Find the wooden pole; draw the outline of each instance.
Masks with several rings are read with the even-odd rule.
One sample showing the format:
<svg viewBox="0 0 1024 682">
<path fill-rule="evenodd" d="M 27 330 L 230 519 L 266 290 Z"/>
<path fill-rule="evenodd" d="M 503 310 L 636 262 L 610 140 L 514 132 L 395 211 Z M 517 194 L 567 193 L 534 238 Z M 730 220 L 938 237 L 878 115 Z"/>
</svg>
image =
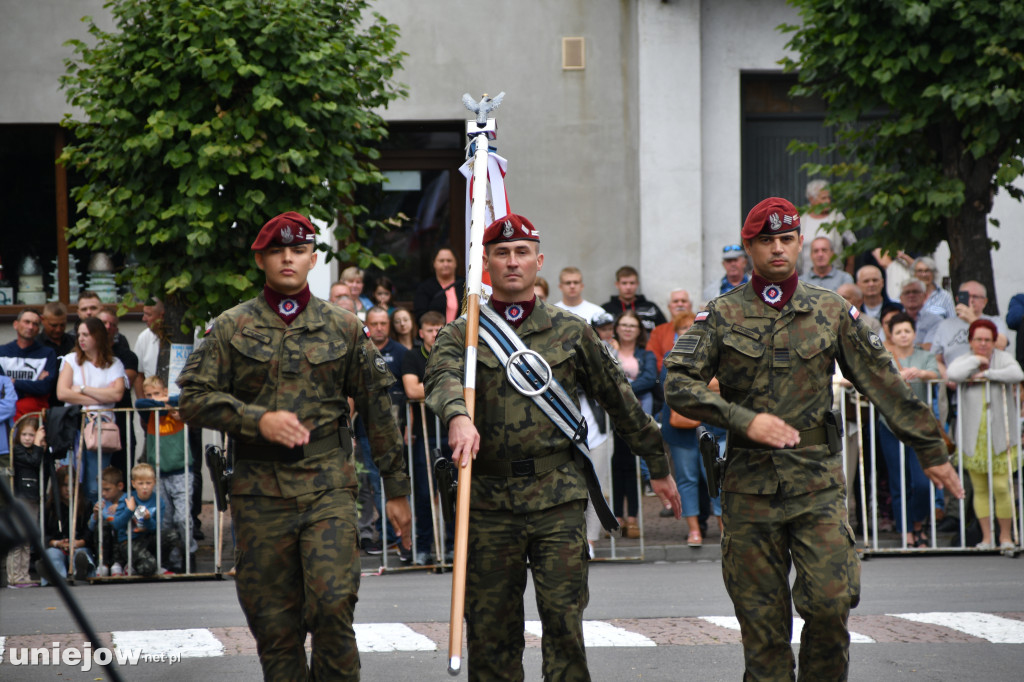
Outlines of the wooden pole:
<svg viewBox="0 0 1024 682">
<path fill-rule="evenodd" d="M 475 143 L 469 253 L 467 259 L 467 320 L 465 338 L 465 371 L 463 395 L 469 418 L 475 421 L 475 388 L 480 302 L 482 287 L 483 250 L 482 239 L 486 224 L 488 145 L 490 139 L 494 139 L 496 130 L 493 118 L 486 118 L 486 113 L 497 106 L 485 95 L 475 110 L 478 114 L 477 120 L 467 122 L 467 134 Z M 460 673 L 462 662 L 462 646 L 467 568 L 470 496 L 472 473 L 472 458 L 458 468 L 458 477 L 454 547 L 448 671 L 453 676 Z M 463 101 L 467 103 L 472 101 L 467 94 Z"/>
</svg>

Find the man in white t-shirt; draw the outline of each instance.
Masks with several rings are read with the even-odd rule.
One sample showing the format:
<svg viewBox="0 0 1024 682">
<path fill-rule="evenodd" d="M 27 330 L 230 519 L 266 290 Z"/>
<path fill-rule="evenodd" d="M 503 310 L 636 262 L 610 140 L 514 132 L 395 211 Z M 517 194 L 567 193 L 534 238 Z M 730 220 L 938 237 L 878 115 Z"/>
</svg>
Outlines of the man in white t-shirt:
<svg viewBox="0 0 1024 682">
<path fill-rule="evenodd" d="M 134 349 L 139 361 L 139 370 L 135 385 L 135 393 L 138 399 L 144 397 L 142 385 L 145 376 L 156 376 L 160 345 L 160 339 L 156 331 L 161 328 L 164 309 L 162 301 L 154 298 L 144 304 L 142 318 L 147 327 L 139 334 Z"/>
<path fill-rule="evenodd" d="M 581 270 L 577 267 L 569 266 L 561 270 L 559 276 L 559 288 L 562 293 L 562 300 L 554 304 L 563 309 L 578 315 L 590 323 L 594 316 L 604 310 L 601 306 L 584 299 L 582 294 L 584 287 Z"/>
</svg>

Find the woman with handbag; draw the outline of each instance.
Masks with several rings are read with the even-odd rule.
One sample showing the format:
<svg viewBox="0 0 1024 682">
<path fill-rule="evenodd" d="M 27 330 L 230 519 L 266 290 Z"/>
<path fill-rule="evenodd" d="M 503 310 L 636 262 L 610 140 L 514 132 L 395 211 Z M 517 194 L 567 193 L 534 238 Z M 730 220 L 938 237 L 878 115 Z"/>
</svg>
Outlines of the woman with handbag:
<svg viewBox="0 0 1024 682">
<path fill-rule="evenodd" d="M 701 547 L 703 543 L 698 517 L 700 512 L 700 498 L 699 487 L 706 478 L 702 460 L 698 447 L 697 428 L 700 423 L 672 410 L 666 403 L 662 410 L 662 436 L 670 450 L 673 468 L 682 504 L 682 514 L 688 525 L 687 545 L 691 547 Z M 691 312 L 681 312 L 673 320 L 676 338 L 686 333 L 692 325 L 696 315 Z M 711 512 L 720 524 L 721 511 L 720 497 L 713 497 L 711 501 Z M 663 384 L 668 370 L 663 368 L 661 377 Z"/>
<path fill-rule="evenodd" d="M 68 405 L 80 405 L 88 416 L 83 440 L 89 441 L 83 454 L 80 478 L 83 484 L 87 503 L 90 508 L 98 498 L 98 472 L 110 465 L 111 453 L 121 449 L 120 439 L 112 413 L 92 410 L 111 408 L 121 399 L 128 383 L 123 364 L 113 356 L 111 345 L 105 326 L 97 317 L 81 320 L 77 327 L 77 339 L 74 351 L 61 358 L 61 367 L 57 384 L 57 397 Z M 102 463 L 97 452 L 102 448 Z"/>
</svg>

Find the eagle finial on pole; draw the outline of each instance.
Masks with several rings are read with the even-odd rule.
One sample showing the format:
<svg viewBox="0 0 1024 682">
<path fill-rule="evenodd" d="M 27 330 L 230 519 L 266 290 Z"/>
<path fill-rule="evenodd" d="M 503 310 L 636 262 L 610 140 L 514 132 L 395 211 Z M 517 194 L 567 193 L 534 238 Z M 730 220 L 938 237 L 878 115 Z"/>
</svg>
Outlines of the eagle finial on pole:
<svg viewBox="0 0 1024 682">
<path fill-rule="evenodd" d="M 467 93 L 463 95 L 462 101 L 467 109 L 477 114 L 476 123 L 478 127 L 482 128 L 486 125 L 489 112 L 499 107 L 505 94 L 503 91 L 493 98 L 484 93 L 479 101 L 474 100 L 472 96 Z"/>
</svg>

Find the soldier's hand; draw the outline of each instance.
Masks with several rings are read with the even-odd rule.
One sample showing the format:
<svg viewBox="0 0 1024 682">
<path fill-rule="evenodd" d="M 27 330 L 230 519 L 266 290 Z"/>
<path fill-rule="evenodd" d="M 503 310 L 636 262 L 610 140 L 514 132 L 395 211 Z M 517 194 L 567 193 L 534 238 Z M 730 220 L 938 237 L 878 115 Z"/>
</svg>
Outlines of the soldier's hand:
<svg viewBox="0 0 1024 682">
<path fill-rule="evenodd" d="M 951 495 L 956 499 L 964 499 L 964 493 L 962 484 L 956 470 L 950 462 L 940 465 L 926 468 L 923 470 L 926 475 L 934 484 L 936 488 L 945 490 L 947 494 Z"/>
<path fill-rule="evenodd" d="M 259 432 L 266 440 L 283 445 L 290 448 L 309 443 L 310 431 L 305 427 L 294 413 L 287 411 L 268 411 L 262 415 L 258 424 Z"/>
<path fill-rule="evenodd" d="M 674 517 L 677 519 L 681 518 L 681 501 L 677 485 L 673 477 L 670 475 L 663 478 L 655 479 L 650 480 L 652 490 L 659 498 L 666 509 L 672 509 Z"/>
<path fill-rule="evenodd" d="M 385 510 L 386 516 L 398 535 L 400 536 L 402 545 L 405 549 L 410 549 L 412 540 L 411 521 L 411 511 L 408 497 L 403 496 L 386 500 Z"/>
<path fill-rule="evenodd" d="M 794 447 L 800 443 L 799 431 L 788 424 L 777 416 L 765 413 L 759 413 L 749 424 L 746 431 L 747 438 L 753 441 L 765 444 L 777 449 Z"/>
<path fill-rule="evenodd" d="M 471 458 L 475 458 L 480 446 L 480 436 L 471 419 L 464 415 L 458 415 L 449 422 L 449 444 L 452 450 L 452 461 L 460 466 L 467 466 Z"/>
</svg>

